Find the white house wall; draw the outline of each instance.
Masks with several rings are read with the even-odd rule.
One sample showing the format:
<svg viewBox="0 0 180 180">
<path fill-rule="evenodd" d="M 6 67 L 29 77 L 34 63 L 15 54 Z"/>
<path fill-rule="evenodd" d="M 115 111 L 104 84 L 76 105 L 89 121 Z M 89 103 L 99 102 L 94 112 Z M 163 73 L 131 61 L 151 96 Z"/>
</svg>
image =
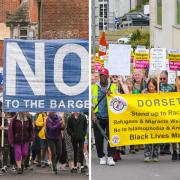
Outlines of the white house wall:
<svg viewBox="0 0 180 180">
<path fill-rule="evenodd" d="M 166 48 L 170 49 L 173 48 L 180 49 L 180 28 L 177 28 L 176 23 L 176 0 L 162 0 L 162 25 L 161 27 L 157 25 L 156 20 L 156 0 L 150 0 L 150 33 L 151 37 L 150 42 L 151 42 L 151 46 L 158 47 Z"/>
</svg>

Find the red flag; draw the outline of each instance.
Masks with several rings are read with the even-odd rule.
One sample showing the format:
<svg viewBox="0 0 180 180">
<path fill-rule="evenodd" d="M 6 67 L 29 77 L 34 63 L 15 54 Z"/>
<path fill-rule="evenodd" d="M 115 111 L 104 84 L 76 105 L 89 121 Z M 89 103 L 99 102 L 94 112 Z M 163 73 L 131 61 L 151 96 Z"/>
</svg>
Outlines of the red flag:
<svg viewBox="0 0 180 180">
<path fill-rule="evenodd" d="M 105 32 L 102 32 L 101 37 L 99 41 L 99 56 L 105 56 L 107 51 L 107 43 L 105 37 Z"/>
</svg>

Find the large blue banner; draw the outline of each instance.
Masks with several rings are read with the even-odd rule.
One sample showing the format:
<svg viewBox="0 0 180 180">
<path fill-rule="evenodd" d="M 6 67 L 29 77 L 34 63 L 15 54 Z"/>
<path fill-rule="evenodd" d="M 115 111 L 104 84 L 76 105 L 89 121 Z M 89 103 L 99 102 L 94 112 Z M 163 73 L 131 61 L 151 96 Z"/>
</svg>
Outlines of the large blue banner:
<svg viewBox="0 0 180 180">
<path fill-rule="evenodd" d="M 89 93 L 88 86 L 89 76 L 88 78 L 89 70 L 89 61 L 88 50 L 89 46 L 88 41 L 84 40 L 35 40 L 31 41 L 27 40 L 23 40 L 5 39 L 4 61 L 4 100 L 3 104 L 5 112 L 22 112 L 26 111 L 33 112 L 49 111 L 64 112 L 73 112 L 80 111 L 78 112 L 88 111 L 89 105 Z"/>
</svg>

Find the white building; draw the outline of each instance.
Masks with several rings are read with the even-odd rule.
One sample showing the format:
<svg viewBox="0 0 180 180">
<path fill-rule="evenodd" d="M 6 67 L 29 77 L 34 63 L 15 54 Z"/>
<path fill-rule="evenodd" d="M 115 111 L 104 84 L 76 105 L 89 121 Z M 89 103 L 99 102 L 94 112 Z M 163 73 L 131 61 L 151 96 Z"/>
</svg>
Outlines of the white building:
<svg viewBox="0 0 180 180">
<path fill-rule="evenodd" d="M 170 49 L 180 49 L 180 0 L 150 0 L 150 15 L 151 13 L 150 20 L 150 38 L 151 46 L 156 47 L 160 47 Z"/>
<path fill-rule="evenodd" d="M 99 34 L 99 29 L 103 30 L 103 12 L 104 14 L 104 21 L 107 30 L 111 30 L 111 31 L 115 30 L 115 18 L 123 16 L 123 15 L 133 9 L 135 9 L 139 1 L 140 0 L 91 0 L 92 10 L 92 20 L 91 24 L 92 28 L 92 46 L 94 47 L 98 44 Z M 103 11 L 104 8 L 104 13 Z"/>
<path fill-rule="evenodd" d="M 99 8 L 99 22 L 102 23 L 103 19 L 103 2 L 104 4 L 104 8 L 105 24 L 109 25 L 110 26 L 106 28 L 110 28 L 110 30 L 112 30 L 114 26 L 114 20 L 116 17 L 120 17 L 127 13 L 131 10 L 136 8 L 138 1 L 139 0 L 99 0 L 98 4 Z"/>
</svg>

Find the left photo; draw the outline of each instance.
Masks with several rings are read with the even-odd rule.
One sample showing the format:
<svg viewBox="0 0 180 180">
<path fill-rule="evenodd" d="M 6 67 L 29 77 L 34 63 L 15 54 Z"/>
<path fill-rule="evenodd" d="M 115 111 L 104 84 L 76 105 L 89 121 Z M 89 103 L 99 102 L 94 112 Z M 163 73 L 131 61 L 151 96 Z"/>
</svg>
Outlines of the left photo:
<svg viewBox="0 0 180 180">
<path fill-rule="evenodd" d="M 35 178 L 39 180 L 44 179 L 74 179 L 83 180 L 88 179 L 89 171 L 89 85 L 89 1 L 75 0 L 77 1 L 63 0 L 2 0 L 0 3 L 0 112 L 0 175 L 3 180 L 16 179 L 25 179 L 29 180 Z"/>
</svg>

